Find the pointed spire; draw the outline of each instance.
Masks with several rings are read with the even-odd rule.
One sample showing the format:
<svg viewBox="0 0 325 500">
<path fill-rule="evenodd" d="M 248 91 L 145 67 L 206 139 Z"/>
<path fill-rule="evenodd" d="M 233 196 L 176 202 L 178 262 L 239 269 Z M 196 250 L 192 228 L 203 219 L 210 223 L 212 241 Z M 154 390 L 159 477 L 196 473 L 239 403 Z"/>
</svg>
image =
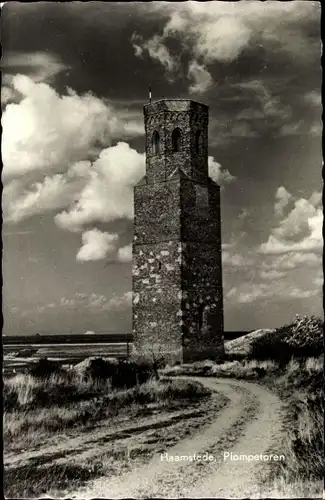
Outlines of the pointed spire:
<svg viewBox="0 0 325 500">
<path fill-rule="evenodd" d="M 151 91 L 151 85 L 149 85 L 149 103 L 151 103 L 152 96 Z"/>
</svg>

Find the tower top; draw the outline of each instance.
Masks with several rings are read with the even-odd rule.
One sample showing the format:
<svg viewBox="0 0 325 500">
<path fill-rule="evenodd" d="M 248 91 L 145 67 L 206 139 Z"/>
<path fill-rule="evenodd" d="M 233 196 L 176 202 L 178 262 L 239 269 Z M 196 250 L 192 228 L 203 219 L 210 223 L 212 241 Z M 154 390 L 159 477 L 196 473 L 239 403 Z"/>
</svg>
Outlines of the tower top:
<svg viewBox="0 0 325 500">
<path fill-rule="evenodd" d="M 164 111 L 173 111 L 177 112 L 188 111 L 200 111 L 207 114 L 209 107 L 205 104 L 189 99 L 161 99 L 156 101 L 145 104 L 143 108 L 145 115 L 158 113 Z"/>
<path fill-rule="evenodd" d="M 207 105 L 190 99 L 163 99 L 148 103 L 143 107 L 146 136 L 146 172 L 148 183 L 161 182 L 168 179 L 176 170 L 181 171 L 195 182 L 207 182 L 208 176 L 208 133 L 209 109 Z"/>
</svg>

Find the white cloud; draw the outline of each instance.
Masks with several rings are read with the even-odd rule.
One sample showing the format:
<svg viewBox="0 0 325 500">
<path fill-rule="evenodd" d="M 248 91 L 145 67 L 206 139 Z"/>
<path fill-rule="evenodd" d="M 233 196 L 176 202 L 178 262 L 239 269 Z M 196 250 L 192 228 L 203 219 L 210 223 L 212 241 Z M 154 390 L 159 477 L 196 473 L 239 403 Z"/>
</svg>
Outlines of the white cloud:
<svg viewBox="0 0 325 500">
<path fill-rule="evenodd" d="M 212 156 L 208 156 L 209 175 L 214 182 L 218 183 L 216 184 L 223 185 L 229 183 L 235 180 L 236 178 L 226 169 L 225 169 L 217 162 L 215 160 Z"/>
<path fill-rule="evenodd" d="M 322 210 L 320 206 L 320 198 L 319 193 L 314 193 L 309 200 L 302 198 L 295 200 L 294 207 L 287 216 L 280 220 L 278 226 L 271 230 L 271 233 L 267 241 L 261 245 L 259 251 L 264 254 L 279 254 L 291 252 L 321 252 L 323 247 L 322 229 L 323 221 L 323 217 Z"/>
<path fill-rule="evenodd" d="M 288 105 L 284 106 L 278 96 L 273 95 L 268 85 L 261 79 L 253 79 L 242 82 L 230 84 L 228 88 L 236 92 L 234 99 L 244 97 L 248 98 L 254 102 L 254 107 L 251 107 L 242 111 L 237 115 L 237 119 L 244 120 L 240 125 L 255 119 L 267 118 L 273 121 L 277 121 L 282 122 L 289 119 L 292 114 L 291 106 Z"/>
<path fill-rule="evenodd" d="M 223 251 L 222 254 L 222 262 L 224 266 L 238 268 L 247 268 L 256 264 L 254 257 L 250 255 L 251 256 L 244 255 L 237 253 L 232 253 L 228 251 Z"/>
<path fill-rule="evenodd" d="M 305 129 L 306 129 L 304 120 L 297 121 L 299 122 L 286 123 L 281 126 L 278 133 L 281 136 L 290 136 L 299 135 L 305 133 Z"/>
<path fill-rule="evenodd" d="M 272 270 L 263 271 L 263 269 L 260 273 L 260 277 L 263 279 L 270 280 L 274 280 L 286 277 L 286 273 L 284 272 L 277 271 L 276 269 L 272 269 Z"/>
<path fill-rule="evenodd" d="M 19 52 L 6 50 L 3 55 L 2 62 L 2 67 L 4 72 L 8 72 L 16 74 L 19 70 L 24 69 L 24 73 L 28 75 L 35 82 L 51 81 L 54 76 L 63 71 L 69 69 L 69 67 L 61 61 L 57 55 L 47 52 L 38 51 L 38 52 L 23 53 Z M 14 77 L 8 73 L 7 73 L 7 81 Z"/>
<path fill-rule="evenodd" d="M 240 304 L 250 304 L 260 301 L 271 304 L 275 302 L 289 300 L 307 300 L 320 295 L 320 286 L 324 278 L 320 275 L 321 264 L 321 253 L 323 245 L 322 236 L 322 229 L 323 217 L 321 209 L 321 192 L 315 192 L 307 199 L 295 197 L 282 187 L 276 191 L 275 202 L 275 225 L 265 243 L 254 248 L 248 247 L 238 242 L 235 235 L 223 247 L 222 257 L 225 274 L 225 288 L 230 290 L 225 295 L 228 301 Z M 240 272 L 240 283 L 237 279 Z"/>
<path fill-rule="evenodd" d="M 119 248 L 118 253 L 118 261 L 123 262 L 131 262 L 132 260 L 132 244 L 129 244 L 129 245 Z"/>
<path fill-rule="evenodd" d="M 321 93 L 317 90 L 318 91 L 313 90 L 315 91 L 307 92 L 304 97 L 307 102 L 317 107 L 321 108 L 322 104 L 322 98 Z"/>
<path fill-rule="evenodd" d="M 288 204 L 292 198 L 292 195 L 282 186 L 277 189 L 275 196 L 276 200 L 276 201 L 274 206 L 276 214 L 280 216 L 283 214 L 284 209 Z"/>
<path fill-rule="evenodd" d="M 3 85 L 1 89 L 1 105 L 4 106 L 9 102 L 13 100 L 15 96 L 15 93 L 11 87 Z"/>
<path fill-rule="evenodd" d="M 259 299 L 265 299 L 272 296 L 268 285 L 262 284 L 252 284 L 248 285 L 239 287 L 239 289 L 236 289 L 236 295 L 235 293 L 231 296 L 237 302 L 243 304 L 250 303 L 254 302 Z"/>
<path fill-rule="evenodd" d="M 320 7 L 318 2 L 271 2 L 243 1 L 238 3 L 217 1 L 213 2 L 189 2 L 153 2 L 144 6 L 140 5 L 139 9 L 152 12 L 159 16 L 168 16 L 161 35 L 155 35 L 151 39 L 144 41 L 138 38 L 135 47 L 136 55 L 143 56 L 143 50 L 147 50 L 153 59 L 159 60 L 168 71 L 179 71 L 179 58 L 171 55 L 167 47 L 168 41 L 174 38 L 181 39 L 183 48 L 190 53 L 190 65 L 198 65 L 206 72 L 204 77 L 208 78 L 208 65 L 216 61 L 224 63 L 234 61 L 241 55 L 243 51 L 251 46 L 263 45 L 264 49 L 283 51 L 299 61 L 309 59 L 317 54 L 317 50 L 310 42 L 304 28 L 311 21 L 320 21 Z M 198 85 L 197 92 L 204 91 L 204 86 Z"/>
<path fill-rule="evenodd" d="M 256 131 L 252 130 L 249 123 L 243 121 L 239 121 L 233 125 L 230 130 L 227 135 L 230 137 L 258 137 L 258 135 Z"/>
<path fill-rule="evenodd" d="M 240 213 L 239 213 L 237 217 L 238 217 L 238 219 L 243 221 L 248 218 L 250 214 L 248 210 L 244 208 L 243 208 Z"/>
<path fill-rule="evenodd" d="M 32 182 L 28 183 L 25 179 L 14 179 L 4 186 L 3 193 L 3 217 L 5 222 L 18 222 L 26 218 L 36 214 L 63 208 L 70 204 L 72 199 L 80 192 L 85 183 L 85 178 L 80 174 L 84 170 L 89 170 L 90 166 L 90 162 L 79 162 L 71 167 L 67 175 L 61 174 L 56 174 L 52 176 L 45 176 L 43 181 Z"/>
<path fill-rule="evenodd" d="M 315 253 L 309 252 L 292 252 L 279 255 L 265 255 L 261 267 L 266 270 L 285 270 L 304 269 L 318 267 L 321 265 L 321 256 Z"/>
<path fill-rule="evenodd" d="M 75 298 L 69 298 L 62 297 L 60 301 L 60 307 L 69 308 L 73 308 L 75 307 L 77 302 Z"/>
<path fill-rule="evenodd" d="M 132 292 L 129 291 L 120 296 L 115 295 L 109 298 L 102 294 L 95 293 L 93 292 L 89 294 L 80 293 L 76 293 L 75 296 L 67 298 L 63 297 L 59 303 L 53 304 L 51 306 L 52 308 L 56 307 L 61 308 L 63 307 L 68 309 L 85 308 L 92 312 L 111 311 L 117 311 L 121 309 L 127 309 L 131 307 L 132 303 Z"/>
<path fill-rule="evenodd" d="M 303 289 L 291 283 L 288 283 L 284 280 L 275 279 L 270 281 L 270 283 L 263 283 L 255 284 L 251 283 L 243 284 L 238 287 L 232 288 L 226 297 L 233 302 L 241 304 L 250 304 L 259 301 L 267 302 L 276 301 L 283 301 L 293 299 L 304 299 L 314 297 L 320 294 L 318 289 Z"/>
<path fill-rule="evenodd" d="M 116 311 L 130 308 L 132 304 L 132 292 L 130 291 L 125 293 L 121 296 L 114 295 L 113 297 L 109 298 L 103 295 L 92 293 L 89 295 L 83 300 L 88 308 L 94 311 Z"/>
<path fill-rule="evenodd" d="M 311 290 L 303 290 L 300 288 L 296 287 L 292 287 L 292 288 L 288 290 L 288 297 L 292 298 L 296 298 L 301 299 L 313 297 L 319 294 L 319 292 L 317 289 Z"/>
<path fill-rule="evenodd" d="M 93 169 L 88 159 L 94 148 L 101 149 L 118 137 L 129 138 L 144 134 L 143 120 L 133 112 L 127 113 L 124 108 L 118 110 L 109 103 L 105 102 L 90 94 L 79 96 L 70 89 L 66 95 L 60 97 L 49 84 L 35 82 L 27 76 L 17 75 L 13 81 L 13 87 L 21 92 L 20 102 L 7 105 L 2 117 L 3 134 L 2 139 L 2 150 L 3 166 L 2 179 L 4 184 L 3 199 L 4 219 L 9 222 L 17 222 L 29 216 L 49 210 L 56 210 L 72 206 L 82 193 L 83 208 L 87 202 L 86 197 L 94 186 L 99 163 L 103 163 L 101 177 L 109 199 L 110 175 L 113 175 L 112 184 L 115 190 L 117 181 L 111 166 L 109 175 L 105 175 L 105 155 L 109 157 L 108 148 L 103 150 Z M 118 165 L 124 169 L 132 176 L 132 168 L 118 159 Z M 123 146 L 118 146 L 118 152 L 122 153 Z M 136 158 L 138 153 L 130 149 Z M 122 181 L 125 175 L 122 171 L 121 175 Z M 132 161 L 130 153 L 127 158 Z"/>
<path fill-rule="evenodd" d="M 232 287 L 228 292 L 226 295 L 226 298 L 230 298 L 235 297 L 237 293 L 237 289 L 236 287 Z"/>
<path fill-rule="evenodd" d="M 55 221 L 60 227 L 74 231 L 80 230 L 83 225 L 98 222 L 107 222 L 115 219 L 124 217 L 133 219 L 133 185 L 144 175 L 145 169 L 144 155 L 130 148 L 129 144 L 120 141 L 116 146 L 108 148 L 102 151 L 99 157 L 92 165 L 87 184 L 80 193 L 75 203 L 68 209 L 55 216 Z"/>
<path fill-rule="evenodd" d="M 320 120 L 311 125 L 309 132 L 311 135 L 318 136 L 322 136 L 323 128 L 322 121 Z"/>
<path fill-rule="evenodd" d="M 189 92 L 192 93 L 202 94 L 208 90 L 213 84 L 213 80 L 210 74 L 203 65 L 198 64 L 196 61 L 192 61 L 189 66 L 188 75 L 189 79 L 194 81 L 189 88 Z"/>
<path fill-rule="evenodd" d="M 143 56 L 143 52 L 147 51 L 149 55 L 152 59 L 156 60 L 162 64 L 169 74 L 176 68 L 177 64 L 176 60 L 170 53 L 168 49 L 165 45 L 161 43 L 161 38 L 157 35 L 153 36 L 152 38 L 145 42 L 144 43 L 141 35 L 134 33 L 131 39 L 133 46 L 135 50 L 135 55 L 141 57 Z"/>
<path fill-rule="evenodd" d="M 316 286 L 321 287 L 319 286 L 323 286 L 324 282 L 324 278 L 323 275 L 320 275 L 316 277 L 313 282 Z"/>
<path fill-rule="evenodd" d="M 240 16 L 224 15 L 219 16 L 217 10 L 211 11 L 212 17 L 205 16 L 201 18 L 203 22 L 201 29 L 197 30 L 195 34 L 192 32 L 193 35 L 198 34 L 195 41 L 194 52 L 196 56 L 203 59 L 206 63 L 210 63 L 214 61 L 229 62 L 235 60 L 249 43 L 252 33 L 251 29 L 240 19 Z M 195 27 L 191 25 L 192 30 Z M 194 22 L 194 15 L 192 19 Z"/>
<path fill-rule="evenodd" d="M 116 296 L 114 297 L 109 300 L 108 305 L 110 309 L 127 309 L 131 307 L 132 305 L 132 291 L 128 291 L 122 296 Z"/>
<path fill-rule="evenodd" d="M 115 243 L 118 237 L 118 234 L 110 234 L 106 232 L 102 232 L 96 228 L 90 230 L 83 233 L 82 238 L 82 242 L 83 244 L 79 251 L 77 255 L 77 261 L 91 261 L 100 260 L 106 257 L 106 255 L 115 249 Z"/>
<path fill-rule="evenodd" d="M 8 104 L 2 116 L 3 136 L 2 135 L 3 179 L 20 176 L 34 171 L 45 172 L 62 172 L 75 162 L 88 159 L 89 152 L 94 145 L 107 146 L 114 138 L 131 137 L 143 134 L 143 124 L 128 123 L 126 119 L 119 119 L 118 112 L 98 98 L 90 94 L 80 96 L 70 89 L 67 95 L 59 96 L 53 88 L 44 83 L 34 83 L 32 79 L 23 75 L 16 75 L 13 80 L 13 88 L 19 91 L 22 95 L 21 101 L 17 104 Z"/>
</svg>

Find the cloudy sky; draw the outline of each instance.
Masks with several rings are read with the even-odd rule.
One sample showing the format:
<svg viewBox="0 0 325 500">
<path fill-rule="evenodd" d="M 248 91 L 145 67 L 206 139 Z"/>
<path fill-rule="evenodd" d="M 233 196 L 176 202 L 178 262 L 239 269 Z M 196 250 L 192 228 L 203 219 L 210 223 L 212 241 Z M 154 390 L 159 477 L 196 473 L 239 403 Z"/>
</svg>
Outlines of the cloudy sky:
<svg viewBox="0 0 325 500">
<path fill-rule="evenodd" d="M 45 3 L 6 3 L 2 12 L 3 76 L 2 96 L 3 220 L 3 309 L 5 333 L 131 331 L 131 253 L 134 183 L 144 175 L 144 133 L 142 107 L 148 100 L 148 85 L 152 86 L 153 99 L 180 97 L 202 101 L 210 106 L 209 147 L 210 175 L 222 185 L 222 217 L 225 329 L 230 330 L 279 326 L 292 320 L 296 313 L 322 314 L 322 225 L 321 82 L 320 3 L 311 1 L 245 1 L 109 3 L 93 2 Z"/>
</svg>

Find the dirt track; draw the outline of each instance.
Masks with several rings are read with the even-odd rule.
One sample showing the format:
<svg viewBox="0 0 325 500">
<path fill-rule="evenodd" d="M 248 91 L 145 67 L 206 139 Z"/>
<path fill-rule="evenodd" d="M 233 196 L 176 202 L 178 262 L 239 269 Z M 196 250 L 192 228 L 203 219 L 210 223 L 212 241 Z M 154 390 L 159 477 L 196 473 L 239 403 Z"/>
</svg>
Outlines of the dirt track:
<svg viewBox="0 0 325 500">
<path fill-rule="evenodd" d="M 133 467 L 130 471 L 111 478 L 102 477 L 89 482 L 86 487 L 65 493 L 70 498 L 151 498 L 155 497 L 172 498 L 183 497 L 198 498 L 203 497 L 228 498 L 259 497 L 256 488 L 256 476 L 273 465 L 269 462 L 253 461 L 224 461 L 223 452 L 258 455 L 271 449 L 273 453 L 282 454 L 281 443 L 283 436 L 283 411 L 281 402 L 278 397 L 265 388 L 253 383 L 224 379 L 200 378 L 199 381 L 209 388 L 223 393 L 230 399 L 230 403 L 218 413 L 213 421 L 198 428 L 194 434 L 181 440 L 173 446 L 165 445 L 147 464 Z M 208 453 L 214 456 L 215 460 L 211 462 L 188 461 L 163 461 L 160 454 L 165 452 L 171 457 Z"/>
</svg>

